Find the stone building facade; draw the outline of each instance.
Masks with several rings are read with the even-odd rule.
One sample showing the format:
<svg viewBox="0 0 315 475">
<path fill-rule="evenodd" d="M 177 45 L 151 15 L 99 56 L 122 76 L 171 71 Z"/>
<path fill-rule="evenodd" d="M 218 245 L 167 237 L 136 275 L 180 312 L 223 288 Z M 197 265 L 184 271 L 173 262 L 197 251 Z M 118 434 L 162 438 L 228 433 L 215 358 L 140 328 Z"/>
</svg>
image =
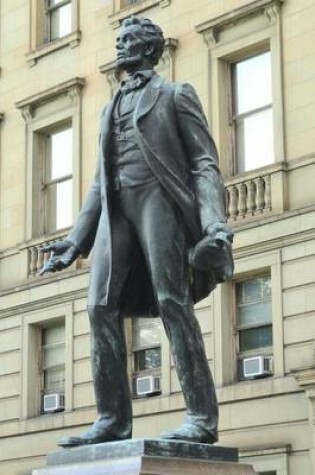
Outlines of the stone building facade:
<svg viewBox="0 0 315 475">
<path fill-rule="evenodd" d="M 141 13 L 161 25 L 168 40 L 158 70 L 166 79 L 193 83 L 200 97 L 220 153 L 221 166 L 226 185 L 228 219 L 235 232 L 235 275 L 233 281 L 221 286 L 195 309 L 203 332 L 208 359 L 215 378 L 220 408 L 220 444 L 239 447 L 242 460 L 253 464 L 258 473 L 269 475 L 311 475 L 315 468 L 315 0 L 86 0 L 2 0 L 0 7 L 0 439 L 0 472 L 9 475 L 25 475 L 45 463 L 45 454 L 54 449 L 59 436 L 79 433 L 95 419 L 95 409 L 89 358 L 89 330 L 86 306 L 89 260 L 81 260 L 64 272 L 42 277 L 36 275 L 44 260 L 40 245 L 62 238 L 79 210 L 94 173 L 100 111 L 116 90 L 118 81 L 114 68 L 114 41 L 121 20 L 133 13 Z M 158 320 L 129 321 L 125 320 L 130 380 L 134 393 L 134 437 L 154 437 L 180 423 L 185 407 L 165 336 Z M 143 376 L 147 385 L 161 383 L 149 396 L 138 396 Z M 48 397 L 60 411 L 47 413 Z"/>
</svg>

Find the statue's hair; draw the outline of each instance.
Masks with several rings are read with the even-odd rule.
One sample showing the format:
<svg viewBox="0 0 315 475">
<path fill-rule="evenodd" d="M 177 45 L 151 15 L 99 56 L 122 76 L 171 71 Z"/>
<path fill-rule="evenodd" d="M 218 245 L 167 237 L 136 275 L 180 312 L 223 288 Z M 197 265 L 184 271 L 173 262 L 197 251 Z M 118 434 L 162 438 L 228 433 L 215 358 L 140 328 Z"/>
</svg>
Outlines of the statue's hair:
<svg viewBox="0 0 315 475">
<path fill-rule="evenodd" d="M 144 41 L 153 45 L 154 49 L 151 55 L 151 60 L 153 65 L 156 65 L 162 55 L 164 49 L 164 45 L 165 41 L 162 30 L 159 26 L 155 24 L 149 19 L 137 16 L 131 16 L 124 20 L 121 27 L 126 27 L 134 25 L 142 27 Z"/>
</svg>

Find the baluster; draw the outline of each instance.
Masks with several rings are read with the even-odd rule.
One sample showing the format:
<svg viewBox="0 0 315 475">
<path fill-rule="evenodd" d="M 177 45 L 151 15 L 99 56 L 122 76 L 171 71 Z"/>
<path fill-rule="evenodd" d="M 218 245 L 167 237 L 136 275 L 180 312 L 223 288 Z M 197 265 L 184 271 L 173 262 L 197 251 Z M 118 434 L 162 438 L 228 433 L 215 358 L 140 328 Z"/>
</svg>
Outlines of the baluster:
<svg viewBox="0 0 315 475">
<path fill-rule="evenodd" d="M 255 211 L 256 205 L 256 189 L 255 184 L 253 180 L 249 180 L 251 181 L 247 182 L 247 213 L 248 215 L 253 216 Z"/>
<path fill-rule="evenodd" d="M 43 266 L 44 264 L 44 258 L 45 254 L 41 251 L 41 246 L 38 246 L 38 254 L 37 267 L 39 271 Z"/>
<path fill-rule="evenodd" d="M 38 251 L 36 246 L 32 246 L 29 250 L 30 261 L 29 270 L 29 276 L 34 278 L 37 272 L 37 267 Z"/>
<path fill-rule="evenodd" d="M 225 211 L 227 219 L 229 219 L 230 215 L 230 200 L 229 189 L 227 188 L 225 188 Z"/>
<path fill-rule="evenodd" d="M 238 207 L 239 215 L 243 217 L 244 219 L 246 212 L 246 198 L 247 192 L 246 185 L 245 183 L 241 183 L 237 185 L 238 195 Z"/>
<path fill-rule="evenodd" d="M 230 195 L 229 214 L 231 219 L 236 220 L 238 213 L 238 191 L 234 184 L 229 189 Z"/>
<path fill-rule="evenodd" d="M 44 253 L 43 263 L 46 264 L 50 258 L 52 253 L 50 252 L 46 252 L 48 253 Z M 54 241 L 49 241 L 43 244 L 46 246 L 54 243 Z"/>
<path fill-rule="evenodd" d="M 271 198 L 271 177 L 272 176 L 268 175 L 264 177 L 265 185 L 265 208 L 270 211 L 271 211 L 272 207 Z"/>
<path fill-rule="evenodd" d="M 262 177 L 259 177 L 255 179 L 256 187 L 256 210 L 260 213 L 262 213 L 264 209 L 265 203 L 265 186 L 264 181 Z"/>
</svg>

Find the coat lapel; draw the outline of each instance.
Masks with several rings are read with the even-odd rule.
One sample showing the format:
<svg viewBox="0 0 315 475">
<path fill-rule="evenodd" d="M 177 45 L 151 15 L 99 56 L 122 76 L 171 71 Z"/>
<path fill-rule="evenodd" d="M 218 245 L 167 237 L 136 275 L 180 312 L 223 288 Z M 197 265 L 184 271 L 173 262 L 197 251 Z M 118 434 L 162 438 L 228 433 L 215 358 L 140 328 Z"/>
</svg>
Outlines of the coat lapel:
<svg viewBox="0 0 315 475">
<path fill-rule="evenodd" d="M 155 75 L 148 83 L 144 89 L 141 95 L 135 110 L 134 117 L 134 123 L 136 124 L 140 118 L 147 114 L 154 106 L 156 104 L 160 91 L 160 87 L 163 81 L 162 77 Z"/>
<path fill-rule="evenodd" d="M 112 114 L 115 106 L 120 94 L 120 93 L 119 89 L 115 94 L 112 100 L 109 104 L 107 108 L 103 119 L 101 125 L 101 149 L 103 154 L 103 158 L 107 156 L 108 147 L 110 142 L 111 124 Z"/>
</svg>

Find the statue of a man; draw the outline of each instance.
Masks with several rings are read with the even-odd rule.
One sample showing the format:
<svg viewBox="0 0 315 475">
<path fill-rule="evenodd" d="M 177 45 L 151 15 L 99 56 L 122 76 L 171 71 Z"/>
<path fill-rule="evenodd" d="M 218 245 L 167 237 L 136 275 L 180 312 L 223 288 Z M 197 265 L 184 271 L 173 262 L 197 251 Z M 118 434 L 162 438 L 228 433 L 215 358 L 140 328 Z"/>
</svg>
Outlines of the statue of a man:
<svg viewBox="0 0 315 475">
<path fill-rule="evenodd" d="M 231 243 L 233 234 L 226 228 L 224 190 L 219 171 L 217 151 L 210 135 L 202 108 L 194 90 L 190 85 L 164 81 L 153 69 L 163 52 L 164 40 L 162 30 L 149 20 L 139 17 L 132 17 L 124 21 L 116 43 L 118 67 L 126 72 L 126 77 L 112 101 L 105 107 L 101 117 L 99 158 L 94 181 L 73 228 L 66 240 L 46 247 L 44 252 L 53 251 L 52 257 L 41 273 L 65 269 L 80 255 L 87 256 L 94 246 L 90 275 L 88 310 L 91 328 L 91 357 L 98 418 L 90 429 L 77 437 L 64 437 L 58 445 L 67 447 L 126 439 L 132 436 L 132 411 L 130 391 L 126 369 L 126 351 L 123 324 L 123 316 L 160 316 L 167 334 L 187 408 L 187 413 L 183 426 L 163 434 L 162 438 L 207 443 L 217 442 L 218 410 L 214 386 L 204 348 L 201 332 L 193 310 L 193 304 L 208 295 L 218 282 L 222 282 L 232 275 Z"/>
</svg>

